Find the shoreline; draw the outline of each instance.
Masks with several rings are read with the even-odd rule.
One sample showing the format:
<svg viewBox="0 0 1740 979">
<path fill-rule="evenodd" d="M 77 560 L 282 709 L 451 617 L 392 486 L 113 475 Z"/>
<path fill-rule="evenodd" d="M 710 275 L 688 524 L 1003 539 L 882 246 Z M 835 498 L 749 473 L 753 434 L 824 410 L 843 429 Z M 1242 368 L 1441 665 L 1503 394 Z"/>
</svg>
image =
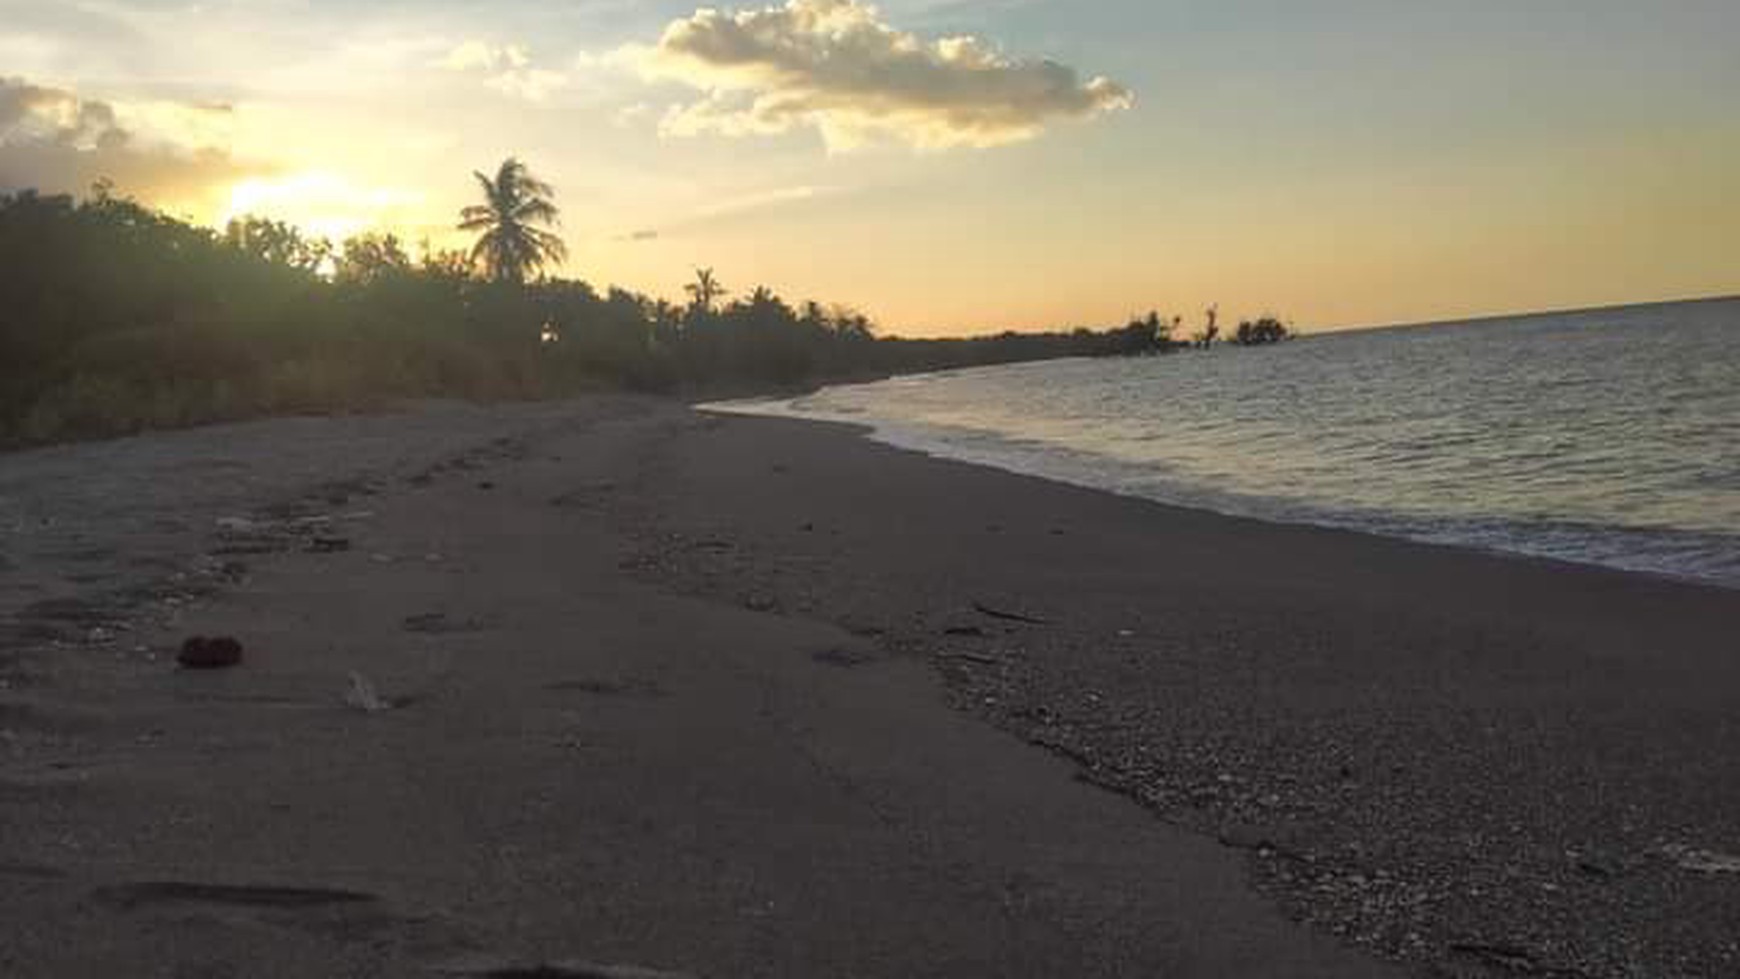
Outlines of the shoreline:
<svg viewBox="0 0 1740 979">
<path fill-rule="evenodd" d="M 1091 416 L 1067 399 L 1039 410 L 1035 426 L 997 413 L 996 405 L 1030 384 L 1046 391 L 1084 387 L 1103 399 L 1129 387 L 1161 380 L 1161 373 L 1113 368 L 1010 373 L 910 390 L 901 385 L 829 385 L 838 394 L 812 403 L 783 394 L 699 404 L 698 409 L 729 414 L 852 425 L 882 445 L 1171 506 L 1281 525 L 1315 526 L 1486 553 L 1605 569 L 1740 591 L 1740 541 L 1720 519 L 1732 505 L 1718 493 L 1701 497 L 1641 478 L 1633 487 L 1621 471 L 1584 479 L 1607 490 L 1555 497 L 1561 478 L 1534 483 L 1536 471 L 1470 476 L 1483 457 L 1447 448 L 1441 456 L 1407 443 L 1409 463 L 1393 471 L 1371 471 L 1363 481 L 1317 475 L 1335 452 L 1309 466 L 1290 456 L 1277 469 L 1235 446 L 1227 451 L 1195 434 L 1211 420 L 1193 415 L 1173 428 L 1099 417 L 1104 435 L 1082 428 Z M 1564 459 L 1541 456 L 1538 471 L 1551 474 L 1554 466 L 1585 466 L 1573 437 Z M 1726 458 L 1718 455 L 1702 477 L 1695 468 L 1682 476 L 1684 481 L 1714 480 Z M 1363 451 L 1400 452 L 1385 436 L 1372 436 Z M 1175 438 L 1175 451 L 1156 453 L 1141 443 Z M 1364 471 L 1344 458 L 1331 471 Z M 926 407 L 905 409 L 899 403 L 909 397 Z M 1684 469 L 1694 457 L 1684 455 L 1673 461 Z M 1312 433 L 1288 429 L 1294 437 L 1308 440 Z M 972 413 L 991 411 L 988 422 Z"/>
<path fill-rule="evenodd" d="M 695 777 L 688 766 L 717 748 L 677 740 L 684 716 L 742 724 L 730 713 L 735 682 L 690 647 L 749 642 L 732 668 L 803 714 L 792 728 L 884 817 L 899 808 L 886 778 L 922 795 L 943 788 L 892 761 L 913 746 L 883 743 L 894 729 L 939 739 L 934 752 L 961 759 L 953 780 L 984 766 L 1015 765 L 1004 805 L 1073 814 L 1021 847 L 1063 845 L 1066 825 L 1098 826 L 1073 844 L 1095 858 L 1180 861 L 1186 881 L 1250 881 L 1264 897 L 1238 907 L 1227 933 L 1140 947 L 1172 955 L 1254 929 L 1268 935 L 1241 974 L 1363 969 L 1260 923 L 1264 906 L 1320 933 L 1439 974 L 1716 975 L 1740 962 L 1740 875 L 1694 869 L 1700 856 L 1740 853 L 1730 825 L 1740 789 L 1739 668 L 1725 645 L 1740 605 L 1724 588 L 1308 526 L 1207 513 L 946 460 L 864 439 L 850 424 L 720 416 L 635 397 L 483 409 L 452 405 L 386 417 L 258 422 L 68 448 L 18 460 L 0 479 L 0 506 L 32 505 L 61 519 L 28 532 L 22 507 L 0 554 L 15 653 L 31 627 L 62 645 L 25 653 L 11 670 L 1 655 L 0 726 L 23 732 L 0 775 L 4 867 L 40 867 L 64 875 L 29 878 L 42 908 L 138 854 L 56 863 L 53 839 L 74 813 L 102 827 L 127 818 L 101 808 L 117 798 L 145 808 L 166 779 L 178 796 L 196 792 L 178 773 L 194 758 L 210 790 L 254 796 L 262 718 L 292 728 L 270 736 L 348 771 L 325 725 L 357 733 L 408 726 L 392 753 L 431 766 L 431 781 L 461 779 L 424 739 L 448 725 L 485 730 L 510 703 L 532 726 L 563 723 L 520 679 L 592 669 L 592 731 L 559 736 L 614 743 L 625 732 L 669 746 L 658 758 L 607 748 L 588 784 L 641 806 L 645 785 Z M 267 629 L 266 656 L 210 690 L 244 699 L 188 703 L 184 677 L 164 676 L 164 653 L 182 631 Z M 343 524 L 346 553 L 306 554 L 295 540 L 267 540 L 258 555 L 218 553 L 250 542 L 213 536 L 213 519 L 272 521 L 317 515 Z M 957 709 L 1069 760 L 1087 797 L 1052 785 L 1046 768 L 923 709 L 933 670 Z M 674 961 L 624 939 L 618 961 L 693 967 L 750 953 L 705 924 L 706 916 L 672 911 L 686 936 Z M 330 704 L 348 667 L 412 704 L 372 729 Z M 1071 902 L 1117 896 L 1056 864 L 1024 891 L 1037 925 Z M 505 791 L 540 794 L 535 757 L 519 742 L 493 744 Z M 722 778 L 759 779 L 783 756 L 774 744 L 717 759 Z M 491 884 L 490 902 L 539 902 L 534 917 L 555 927 L 561 910 L 524 882 Z M 659 853 L 613 835 L 624 852 L 620 887 L 655 872 Z M 202 860 L 247 844 L 220 833 L 164 851 Z M 888 910 L 852 925 L 877 939 L 916 927 Z M 881 712 L 850 723 L 810 708 L 870 700 Z M 432 600 L 456 629 L 401 632 Z M 1148 893 L 1131 923 L 1192 911 Z M 373 854 L 348 852 L 365 884 L 389 891 Z M 1185 828 L 1186 836 L 1135 843 L 1142 821 Z M 714 786 L 718 797 L 765 805 L 756 787 Z M 906 900 L 913 882 L 845 895 Z M 989 817 L 962 800 L 949 812 L 969 828 Z M 65 771 L 91 781 L 69 796 L 49 787 Z M 765 865 L 795 886 L 818 884 L 780 861 Z M 104 497 L 137 486 L 134 506 L 116 511 Z M 514 930 L 488 915 L 472 926 L 496 938 Z M 162 728 L 163 751 L 122 740 Z M 501 828 L 512 845 L 563 841 Z M 974 915 L 975 900 L 952 891 L 943 905 Z M 952 932 L 929 936 L 931 952 L 968 939 Z M 796 660 L 750 653 L 796 642 Z M 1131 797 L 1161 817 L 1118 815 Z M 123 611 L 102 596 L 132 592 L 138 605 Z M 335 787 L 322 806 L 360 806 Z M 197 747 L 216 737 L 235 760 Z"/>
<path fill-rule="evenodd" d="M 984 460 L 953 456 L 883 436 L 873 423 L 840 419 L 734 410 L 724 406 L 753 399 L 735 399 L 731 401 L 689 405 L 693 409 L 705 413 L 747 418 L 765 418 L 834 427 L 879 446 L 933 460 L 989 469 L 1009 475 L 1033 479 L 1172 509 L 1277 527 L 1303 527 L 1407 543 L 1421 546 L 1454 550 L 1487 557 L 1541 564 L 1551 569 L 1604 572 L 1726 592 L 1740 592 L 1740 581 L 1732 584 L 1710 577 L 1587 561 L 1452 540 L 1426 538 L 1369 529 L 1349 523 L 1275 517 L 1144 495 Z M 772 400 L 787 397 L 773 394 Z"/>
</svg>

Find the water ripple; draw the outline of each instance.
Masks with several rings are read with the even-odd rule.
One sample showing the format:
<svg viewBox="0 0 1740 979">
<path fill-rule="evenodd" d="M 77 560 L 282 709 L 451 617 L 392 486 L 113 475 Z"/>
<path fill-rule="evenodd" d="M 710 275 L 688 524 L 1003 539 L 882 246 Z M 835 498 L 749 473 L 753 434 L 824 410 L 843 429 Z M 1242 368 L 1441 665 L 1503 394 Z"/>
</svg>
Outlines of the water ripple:
<svg viewBox="0 0 1740 979">
<path fill-rule="evenodd" d="M 1740 588 L 1740 300 L 1668 305 L 1318 337 L 1268 349 L 1228 349 L 1149 359 L 1053 362 L 967 370 L 826 390 L 796 401 L 736 404 L 730 410 L 854 420 L 872 425 L 880 439 L 910 448 L 1158 500 L 1281 521 L 1306 522 L 1698 579 Z"/>
</svg>

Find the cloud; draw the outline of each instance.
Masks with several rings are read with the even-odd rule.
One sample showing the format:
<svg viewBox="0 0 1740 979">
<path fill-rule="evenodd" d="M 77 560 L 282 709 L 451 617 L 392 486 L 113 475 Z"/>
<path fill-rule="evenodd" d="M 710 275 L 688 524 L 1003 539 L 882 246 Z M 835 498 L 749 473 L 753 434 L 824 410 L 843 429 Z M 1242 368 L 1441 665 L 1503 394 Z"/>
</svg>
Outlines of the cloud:
<svg viewBox="0 0 1740 979">
<path fill-rule="evenodd" d="M 697 213 L 700 218 L 718 218 L 795 202 L 807 201 L 823 195 L 837 192 L 837 188 L 799 185 L 754 192 L 723 199 L 701 207 Z"/>
<path fill-rule="evenodd" d="M 619 107 L 612 115 L 612 125 L 618 128 L 626 128 L 635 124 L 650 114 L 653 110 L 652 106 L 642 102 L 637 102 Z"/>
<path fill-rule="evenodd" d="M 119 127 L 112 106 L 103 102 L 82 100 L 69 91 L 30 84 L 22 79 L 0 77 L 0 146 L 37 142 L 48 142 L 84 150 L 126 141 L 127 133 Z"/>
<path fill-rule="evenodd" d="M 454 71 L 494 71 L 527 66 L 529 60 L 523 48 L 516 45 L 501 46 L 473 40 L 461 43 L 453 48 L 437 62 L 437 66 Z"/>
<path fill-rule="evenodd" d="M 239 176 L 242 171 L 223 148 L 230 114 L 228 107 L 164 102 L 121 103 L 85 98 L 69 90 L 34 84 L 20 78 L 0 77 L 0 191 L 32 188 L 51 193 L 84 191 L 99 179 L 110 179 L 123 192 L 159 200 L 186 202 L 208 195 L 214 184 Z"/>
<path fill-rule="evenodd" d="M 673 107 L 661 121 L 661 132 L 678 137 L 710 132 L 736 136 L 785 133 L 806 126 L 818 128 L 831 149 L 846 150 L 883 136 L 925 149 L 998 146 L 1031 139 L 1057 119 L 1088 119 L 1132 105 L 1131 91 L 1101 76 L 1084 81 L 1075 69 L 1052 61 L 1011 58 L 978 37 L 957 36 L 928 40 L 885 24 L 876 8 L 858 0 L 788 0 L 783 5 L 733 12 L 705 8 L 668 24 L 655 46 L 630 45 L 615 52 L 614 61 L 631 65 L 650 78 L 678 81 L 705 93 L 699 100 Z"/>
<path fill-rule="evenodd" d="M 516 44 L 496 44 L 473 40 L 458 44 L 435 62 L 436 66 L 452 71 L 483 75 L 486 86 L 503 94 L 535 102 L 542 101 L 552 93 L 568 86 L 571 80 L 567 73 L 534 67 L 526 48 Z"/>
<path fill-rule="evenodd" d="M 847 188 L 835 186 L 795 185 L 756 190 L 719 196 L 694 208 L 687 216 L 659 228 L 640 229 L 616 237 L 616 241 L 642 243 L 681 237 L 698 228 L 738 219 L 747 214 L 781 208 L 848 192 Z"/>
</svg>

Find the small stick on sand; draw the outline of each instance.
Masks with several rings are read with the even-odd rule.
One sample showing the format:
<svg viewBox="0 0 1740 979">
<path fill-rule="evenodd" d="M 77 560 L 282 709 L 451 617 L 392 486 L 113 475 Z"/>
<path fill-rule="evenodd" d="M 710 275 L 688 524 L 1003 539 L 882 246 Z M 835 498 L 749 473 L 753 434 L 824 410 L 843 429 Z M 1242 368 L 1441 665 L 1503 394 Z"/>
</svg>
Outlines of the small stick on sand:
<svg viewBox="0 0 1740 979">
<path fill-rule="evenodd" d="M 1021 614 L 999 610 L 975 601 L 972 607 L 977 611 L 989 617 L 1010 621 L 1036 625 L 1050 625 L 1050 621 Z"/>
</svg>

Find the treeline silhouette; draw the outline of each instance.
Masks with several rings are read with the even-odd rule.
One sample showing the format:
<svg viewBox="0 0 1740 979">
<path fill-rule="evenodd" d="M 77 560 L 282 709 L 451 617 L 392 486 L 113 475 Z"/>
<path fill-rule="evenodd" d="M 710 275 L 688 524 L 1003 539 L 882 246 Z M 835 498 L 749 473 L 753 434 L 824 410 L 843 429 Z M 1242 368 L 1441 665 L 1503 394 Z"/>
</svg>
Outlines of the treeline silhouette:
<svg viewBox="0 0 1740 979">
<path fill-rule="evenodd" d="M 485 255 L 424 249 L 414 258 L 396 237 L 370 233 L 331 247 L 281 223 L 250 217 L 218 233 L 167 216 L 100 187 L 85 200 L 26 192 L 0 197 L 0 442 L 13 445 L 117 434 L 273 413 L 330 412 L 376 407 L 396 399 L 435 396 L 489 400 L 546 397 L 602 389 L 698 394 L 748 392 L 907 372 L 1069 356 L 1134 354 L 1174 350 L 1169 324 L 1154 314 L 1117 329 L 928 340 L 878 337 L 873 322 L 855 310 L 809 302 L 792 305 L 763 287 L 733 299 L 710 270 L 703 270 L 682 306 L 613 287 L 602 294 L 583 281 L 525 278 L 539 263 L 516 267 L 516 245 L 498 235 Z M 466 220 L 487 232 L 500 224 L 484 211 L 468 208 Z M 525 200 L 502 198 L 487 206 L 520 207 Z"/>
<path fill-rule="evenodd" d="M 1242 321 L 1230 341 L 1242 346 L 1256 346 L 1280 342 L 1291 338 L 1292 334 L 1286 325 L 1273 316 L 1265 316 L 1253 321 Z"/>
</svg>

